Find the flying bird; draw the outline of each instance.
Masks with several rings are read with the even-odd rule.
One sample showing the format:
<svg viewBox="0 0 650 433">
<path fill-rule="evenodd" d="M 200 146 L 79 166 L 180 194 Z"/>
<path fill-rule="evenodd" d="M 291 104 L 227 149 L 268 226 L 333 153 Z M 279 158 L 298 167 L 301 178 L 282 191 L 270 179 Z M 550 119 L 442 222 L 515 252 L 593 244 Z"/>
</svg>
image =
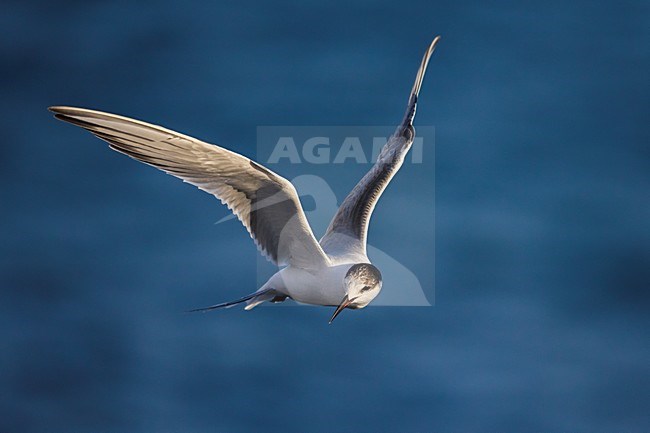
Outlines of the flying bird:
<svg viewBox="0 0 650 433">
<path fill-rule="evenodd" d="M 308 223 L 295 188 L 288 180 L 248 158 L 223 148 L 162 127 L 118 115 L 86 109 L 62 106 L 50 107 L 56 118 L 83 128 L 108 143 L 110 148 L 181 179 L 216 197 L 232 211 L 245 227 L 262 254 L 282 268 L 255 292 L 239 299 L 191 311 L 207 311 L 245 303 L 247 311 L 266 301 L 281 302 L 290 299 L 307 304 L 336 307 L 329 324 L 345 309 L 363 309 L 378 295 L 382 287 L 382 274 L 369 260 L 366 249 L 368 227 L 371 215 L 382 193 L 401 166 L 413 142 L 415 134 L 413 123 L 420 90 L 429 60 L 439 40 L 439 35 L 430 44 L 423 57 L 410 94 L 404 118 L 382 149 L 375 164 L 343 201 L 323 237 L 317 241 Z"/>
</svg>

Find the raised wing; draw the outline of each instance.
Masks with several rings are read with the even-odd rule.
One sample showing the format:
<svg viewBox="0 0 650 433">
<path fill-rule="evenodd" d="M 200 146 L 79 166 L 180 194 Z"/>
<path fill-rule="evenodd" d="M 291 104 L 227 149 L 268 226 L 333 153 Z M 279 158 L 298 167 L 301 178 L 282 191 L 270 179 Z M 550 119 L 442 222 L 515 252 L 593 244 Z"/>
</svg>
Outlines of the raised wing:
<svg viewBox="0 0 650 433">
<path fill-rule="evenodd" d="M 326 253 L 334 257 L 347 257 L 354 261 L 366 257 L 366 244 L 369 221 L 378 200 L 392 178 L 402 165 L 405 157 L 411 147 L 415 134 L 412 123 L 416 110 L 418 96 L 429 60 L 440 38 L 438 35 L 432 42 L 425 53 L 418 71 L 409 99 L 405 115 L 401 124 L 382 149 L 375 164 L 348 195 L 339 208 L 320 243 Z"/>
<path fill-rule="evenodd" d="M 244 225 L 261 252 L 269 259 L 279 265 L 291 265 L 307 269 L 315 269 L 330 262 L 315 238 L 307 221 L 295 189 L 289 181 L 247 158 L 222 148 L 158 126 L 116 115 L 85 109 L 66 107 L 50 107 L 56 118 L 84 128 L 108 143 L 111 148 L 132 158 L 162 170 L 215 196 L 231 210 Z"/>
</svg>

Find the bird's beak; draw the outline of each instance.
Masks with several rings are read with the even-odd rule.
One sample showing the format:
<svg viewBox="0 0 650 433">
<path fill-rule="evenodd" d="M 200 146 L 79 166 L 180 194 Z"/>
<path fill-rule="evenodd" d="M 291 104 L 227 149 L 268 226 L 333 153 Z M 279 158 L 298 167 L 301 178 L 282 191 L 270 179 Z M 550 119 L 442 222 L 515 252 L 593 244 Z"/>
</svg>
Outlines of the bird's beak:
<svg viewBox="0 0 650 433">
<path fill-rule="evenodd" d="M 349 299 L 347 295 L 343 298 L 343 299 L 340 304 L 337 308 L 329 321 L 330 325 L 333 321 L 340 313 L 342 311 L 347 307 L 349 306 L 352 301 L 352 300 Z"/>
</svg>

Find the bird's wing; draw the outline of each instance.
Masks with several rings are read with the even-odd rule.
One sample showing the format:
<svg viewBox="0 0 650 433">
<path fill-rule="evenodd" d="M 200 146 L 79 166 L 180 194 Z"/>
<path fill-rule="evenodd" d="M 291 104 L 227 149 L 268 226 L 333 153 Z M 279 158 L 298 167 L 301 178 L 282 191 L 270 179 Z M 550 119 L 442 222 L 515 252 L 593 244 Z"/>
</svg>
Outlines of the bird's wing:
<svg viewBox="0 0 650 433">
<path fill-rule="evenodd" d="M 349 194 L 339 208 L 320 243 L 326 253 L 332 256 L 366 257 L 366 243 L 369 220 L 379 198 L 390 181 L 401 166 L 414 138 L 415 133 L 412 124 L 415 114 L 418 96 L 429 60 L 440 38 L 438 35 L 432 42 L 425 53 L 418 71 L 409 99 L 404 119 L 382 149 L 375 164 Z"/>
<path fill-rule="evenodd" d="M 222 148 L 158 126 L 116 115 L 85 109 L 66 107 L 50 107 L 56 118 L 84 128 L 108 143 L 111 148 L 132 158 L 160 169 L 217 197 L 236 215 L 246 228 L 259 249 L 265 256 L 278 265 L 288 264 L 307 269 L 317 268 L 328 263 L 328 259 L 315 238 L 306 218 L 294 186 L 287 180 L 246 157 Z"/>
</svg>

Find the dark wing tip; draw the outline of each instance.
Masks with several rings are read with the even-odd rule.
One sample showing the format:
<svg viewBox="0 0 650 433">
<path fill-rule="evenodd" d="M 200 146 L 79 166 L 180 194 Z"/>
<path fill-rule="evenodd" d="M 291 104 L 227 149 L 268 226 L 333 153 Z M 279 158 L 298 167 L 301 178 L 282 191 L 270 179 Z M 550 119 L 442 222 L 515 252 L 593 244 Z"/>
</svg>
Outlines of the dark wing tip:
<svg viewBox="0 0 650 433">
<path fill-rule="evenodd" d="M 73 117 L 63 112 L 57 111 L 52 111 L 55 113 L 54 116 L 57 119 L 83 128 L 92 132 L 94 126 L 93 124 L 80 119 L 76 117 Z"/>
<path fill-rule="evenodd" d="M 409 98 L 405 115 L 401 127 L 411 125 L 415 115 L 418 97 L 424 78 L 429 61 L 441 37 L 438 34 L 432 41 L 425 52 L 419 67 Z"/>
<path fill-rule="evenodd" d="M 56 119 L 72 123 L 74 123 L 73 120 L 81 120 L 77 117 L 83 117 L 83 110 L 72 107 L 62 106 L 51 106 L 47 108 L 49 112 L 53 113 Z"/>
<path fill-rule="evenodd" d="M 74 110 L 72 107 L 62 106 L 51 106 L 46 109 L 51 112 L 57 114 L 69 114 Z"/>
</svg>

